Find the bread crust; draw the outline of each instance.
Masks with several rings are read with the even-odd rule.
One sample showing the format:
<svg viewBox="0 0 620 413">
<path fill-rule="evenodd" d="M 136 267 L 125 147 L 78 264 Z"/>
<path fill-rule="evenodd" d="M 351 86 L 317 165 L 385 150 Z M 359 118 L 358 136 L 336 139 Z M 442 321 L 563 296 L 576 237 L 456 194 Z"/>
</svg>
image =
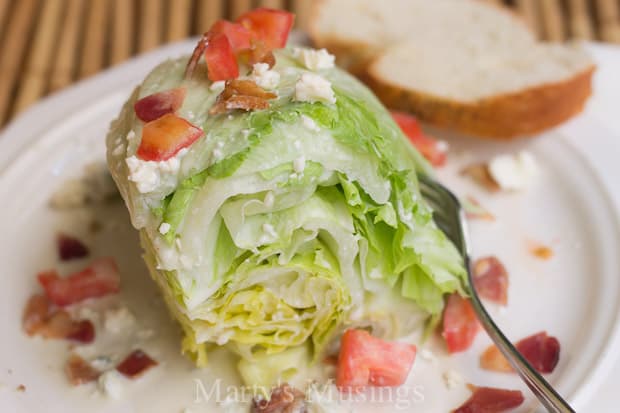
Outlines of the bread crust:
<svg viewBox="0 0 620 413">
<path fill-rule="evenodd" d="M 556 82 L 543 84 L 518 91 L 498 95 L 469 102 L 461 102 L 411 89 L 405 89 L 375 74 L 371 65 L 363 80 L 389 108 L 412 112 L 426 122 L 470 135 L 501 140 L 524 136 L 531 136 L 558 125 L 581 112 L 592 91 L 591 80 L 596 67 L 592 65 L 569 78 Z"/>
<path fill-rule="evenodd" d="M 375 72 L 374 62 L 381 57 L 382 52 L 377 47 L 364 43 L 321 33 L 318 27 L 320 9 L 326 0 L 317 0 L 314 5 L 310 19 L 309 33 L 316 46 L 326 48 L 335 55 L 339 65 L 359 77 L 370 87 L 385 105 L 393 109 L 410 111 L 426 122 L 462 133 L 480 137 L 501 140 L 524 136 L 532 136 L 560 124 L 581 112 L 592 91 L 592 76 L 596 67 L 592 64 L 574 76 L 555 82 L 538 85 L 522 90 L 497 95 L 469 102 L 452 100 L 448 98 L 432 95 L 418 90 L 406 89 L 383 78 Z M 497 6 L 498 10 L 509 14 L 531 30 L 523 19 L 509 9 Z"/>
</svg>

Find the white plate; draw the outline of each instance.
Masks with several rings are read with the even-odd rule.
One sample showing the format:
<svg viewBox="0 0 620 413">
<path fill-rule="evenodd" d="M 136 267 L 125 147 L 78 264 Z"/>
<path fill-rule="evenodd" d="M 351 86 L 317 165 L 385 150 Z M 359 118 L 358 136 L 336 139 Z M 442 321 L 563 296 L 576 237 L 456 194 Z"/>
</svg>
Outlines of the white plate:
<svg viewBox="0 0 620 413">
<path fill-rule="evenodd" d="M 237 384 L 234 369 L 224 357 L 212 356 L 212 367 L 200 372 L 179 355 L 178 331 L 161 306 L 141 260 L 136 234 L 129 224 L 122 204 L 102 209 L 97 219 L 106 223 L 99 236 L 86 236 L 96 254 L 112 254 L 119 260 L 124 288 L 120 298 L 137 315 L 139 330 L 151 329 L 157 332 L 152 339 L 141 339 L 134 333 L 122 341 L 102 332 L 95 351 L 121 356 L 134 346 L 145 349 L 163 364 L 140 379 L 125 386 L 123 398 L 117 401 L 100 396 L 92 385 L 70 388 L 61 369 L 68 354 L 68 344 L 25 337 L 21 330 L 21 312 L 27 298 L 36 290 L 35 273 L 56 264 L 53 238 L 58 229 L 83 234 L 92 215 L 85 212 L 59 213 L 46 207 L 50 194 L 69 177 L 79 175 L 85 163 L 103 158 L 106 128 L 135 84 L 161 60 L 190 52 L 194 42 L 184 42 L 154 51 L 47 99 L 14 121 L 0 137 L 1 260 L 5 287 L 0 292 L 0 328 L 4 337 L 0 342 L 0 410 L 4 412 L 179 412 L 185 407 L 197 412 L 227 411 L 214 400 L 196 403 L 196 379 L 201 379 L 207 393 L 218 388 L 211 385 L 219 377 L 219 397 L 223 398 L 232 391 L 225 386 Z M 608 195 L 608 185 L 598 177 L 620 176 L 620 167 L 615 157 L 602 150 L 606 131 L 583 117 L 572 124 L 576 137 L 559 130 L 532 141 L 503 144 L 448 138 L 452 143 L 454 154 L 448 168 L 439 174 L 457 193 L 474 195 L 499 218 L 496 223 L 474 222 L 472 228 L 475 256 L 496 254 L 504 261 L 511 275 L 508 309 L 490 308 L 506 335 L 516 340 L 544 329 L 559 338 L 562 348 L 560 364 L 549 379 L 580 411 L 613 362 L 613 348 L 619 346 L 620 269 L 618 210 Z M 438 359 L 435 363 L 419 357 L 403 392 L 390 395 L 396 404 L 356 404 L 353 411 L 395 411 L 444 412 L 459 405 L 469 395 L 463 383 L 448 391 L 441 376 L 448 370 L 458 371 L 468 383 L 522 389 L 528 398 L 523 412 L 535 405 L 526 388 L 514 376 L 480 371 L 476 357 L 490 342 L 482 333 L 468 352 L 448 358 L 443 350 L 435 350 Z M 539 178 L 526 193 L 489 196 L 455 172 L 462 164 L 525 147 L 538 158 L 541 169 Z M 528 241 L 538 241 L 552 246 L 556 254 L 551 261 L 539 261 L 528 252 Z M 16 390 L 21 383 L 27 388 L 22 392 Z"/>
</svg>

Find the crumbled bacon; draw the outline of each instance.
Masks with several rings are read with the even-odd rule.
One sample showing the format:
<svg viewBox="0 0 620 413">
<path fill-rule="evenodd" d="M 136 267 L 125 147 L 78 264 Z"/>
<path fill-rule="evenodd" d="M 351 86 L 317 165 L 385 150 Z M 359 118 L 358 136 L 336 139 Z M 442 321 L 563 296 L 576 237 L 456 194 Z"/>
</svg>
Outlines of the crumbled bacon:
<svg viewBox="0 0 620 413">
<path fill-rule="evenodd" d="M 470 178 L 478 184 L 485 188 L 490 192 L 496 192 L 501 189 L 499 185 L 493 178 L 489 170 L 488 165 L 484 164 L 475 164 L 466 167 L 461 170 L 461 175 L 466 176 Z"/>
<path fill-rule="evenodd" d="M 39 282 L 43 287 L 48 298 L 55 304 L 59 306 L 66 306 L 90 298 L 100 297 L 106 295 L 119 292 L 120 286 L 120 279 L 118 269 L 113 258 L 107 257 L 95 259 L 88 267 L 83 270 L 65 277 L 60 277 L 56 271 L 46 271 L 39 274 L 38 277 Z"/>
<path fill-rule="evenodd" d="M 224 113 L 230 110 L 237 109 L 242 109 L 247 111 L 252 110 L 260 110 L 269 108 L 269 100 L 277 97 L 274 93 L 268 92 L 263 89 L 254 82 L 250 80 L 233 79 L 226 81 L 225 88 L 218 97 L 214 105 L 209 111 L 210 115 Z"/>
<path fill-rule="evenodd" d="M 530 250 L 533 255 L 538 258 L 542 260 L 548 260 L 552 258 L 554 254 L 553 250 L 550 247 L 542 245 L 533 245 Z"/>
<path fill-rule="evenodd" d="M 65 371 L 69 382 L 73 385 L 79 385 L 97 380 L 101 373 L 92 367 L 89 363 L 79 356 L 75 354 L 72 354 L 65 365 Z"/>
<path fill-rule="evenodd" d="M 548 336 L 546 332 L 541 332 L 523 339 L 516 343 L 515 347 L 532 366 L 541 373 L 552 373 L 559 361 L 560 345 L 556 337 Z M 508 362 L 495 345 L 492 345 L 483 352 L 480 359 L 480 364 L 483 369 L 504 372 L 512 372 L 513 370 Z"/>
<path fill-rule="evenodd" d="M 120 373 L 129 378 L 137 378 L 150 368 L 158 365 L 158 363 L 141 350 L 135 350 L 127 356 L 116 368 Z"/>
<path fill-rule="evenodd" d="M 24 330 L 29 336 L 38 335 L 45 338 L 60 339 L 68 339 L 83 343 L 89 343 L 93 341 L 95 337 L 95 332 L 93 324 L 88 320 L 73 320 L 67 311 L 60 309 L 54 309 L 48 298 L 42 295 L 33 295 L 29 300 L 26 306 L 23 317 L 23 326 Z"/>
<path fill-rule="evenodd" d="M 209 44 L 210 36 L 208 32 L 205 32 L 202 36 L 198 42 L 190 58 L 186 67 L 185 74 L 185 78 L 189 79 L 192 77 L 196 67 L 201 58 Z"/>
<path fill-rule="evenodd" d="M 37 294 L 30 297 L 25 308 L 22 319 L 23 328 L 26 333 L 31 336 L 37 333 L 41 327 L 47 321 L 50 311 L 50 301 L 45 295 Z"/>
<path fill-rule="evenodd" d="M 521 391 L 515 390 L 509 390 L 487 387 L 482 387 L 470 386 L 473 392 L 472 396 L 462 405 L 453 411 L 453 413 L 500 413 L 520 406 L 524 401 L 524 397 Z"/>
<path fill-rule="evenodd" d="M 480 359 L 480 367 L 485 370 L 501 372 L 512 372 L 514 371 L 512 367 L 506 358 L 502 354 L 497 346 L 491 345 L 481 354 Z"/>
<path fill-rule="evenodd" d="M 507 292 L 508 286 L 508 274 L 505 268 L 498 258 L 494 256 L 478 259 L 473 265 L 474 279 L 474 285 L 477 292 L 481 297 L 503 305 L 507 305 L 508 296 Z"/>
<path fill-rule="evenodd" d="M 269 399 L 260 399 L 254 398 L 251 413 L 307 413 L 307 406 L 305 400 L 305 394 L 301 391 L 285 383 L 280 386 L 272 390 L 272 392 Z"/>
<path fill-rule="evenodd" d="M 89 251 L 85 244 L 78 239 L 74 237 L 67 235 L 63 233 L 57 234 L 57 241 L 58 255 L 61 261 L 65 261 L 78 258 L 83 258 L 89 255 Z"/>
<path fill-rule="evenodd" d="M 477 219 L 489 221 L 494 221 L 496 220 L 495 216 L 482 206 L 478 200 L 471 196 L 467 196 L 463 201 L 463 205 L 466 215 L 467 219 Z"/>
<path fill-rule="evenodd" d="M 247 65 L 252 66 L 257 63 L 266 63 L 271 69 L 275 64 L 275 57 L 271 49 L 266 46 L 264 42 L 257 40 L 252 39 L 250 48 L 241 50 L 237 54 L 240 61 L 247 64 Z"/>
</svg>

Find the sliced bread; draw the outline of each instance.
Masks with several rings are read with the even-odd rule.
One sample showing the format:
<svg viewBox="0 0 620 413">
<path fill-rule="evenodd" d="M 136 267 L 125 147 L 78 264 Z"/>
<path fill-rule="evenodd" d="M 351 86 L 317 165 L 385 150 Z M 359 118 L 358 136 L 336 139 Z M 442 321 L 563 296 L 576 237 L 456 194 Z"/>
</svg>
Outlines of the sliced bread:
<svg viewBox="0 0 620 413">
<path fill-rule="evenodd" d="M 321 0 L 316 6 L 310 32 L 315 43 L 332 51 L 340 63 L 364 79 L 386 105 L 392 108 L 411 111 L 425 121 L 472 135 L 494 138 L 504 138 L 535 134 L 564 121 L 580 111 L 591 92 L 591 77 L 595 67 L 589 57 L 579 46 L 553 44 L 537 42 L 525 24 L 507 9 L 493 6 L 474 0 Z"/>
</svg>

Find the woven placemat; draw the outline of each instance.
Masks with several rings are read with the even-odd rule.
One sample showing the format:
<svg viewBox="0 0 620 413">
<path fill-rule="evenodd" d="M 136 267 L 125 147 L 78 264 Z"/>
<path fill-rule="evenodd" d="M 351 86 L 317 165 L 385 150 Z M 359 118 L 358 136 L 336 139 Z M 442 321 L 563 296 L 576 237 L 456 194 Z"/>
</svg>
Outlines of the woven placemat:
<svg viewBox="0 0 620 413">
<path fill-rule="evenodd" d="M 0 0 L 0 125 L 47 94 L 123 61 L 134 55 L 154 48 L 162 44 L 178 40 L 201 33 L 217 18 L 232 18 L 249 9 L 260 6 L 289 9 L 297 14 L 296 26 L 302 29 L 306 27 L 313 0 L 30 0 Z M 561 41 L 573 38 L 620 43 L 620 0 L 481 0 L 491 3 L 507 5 L 523 16 L 540 38 Z"/>
</svg>

